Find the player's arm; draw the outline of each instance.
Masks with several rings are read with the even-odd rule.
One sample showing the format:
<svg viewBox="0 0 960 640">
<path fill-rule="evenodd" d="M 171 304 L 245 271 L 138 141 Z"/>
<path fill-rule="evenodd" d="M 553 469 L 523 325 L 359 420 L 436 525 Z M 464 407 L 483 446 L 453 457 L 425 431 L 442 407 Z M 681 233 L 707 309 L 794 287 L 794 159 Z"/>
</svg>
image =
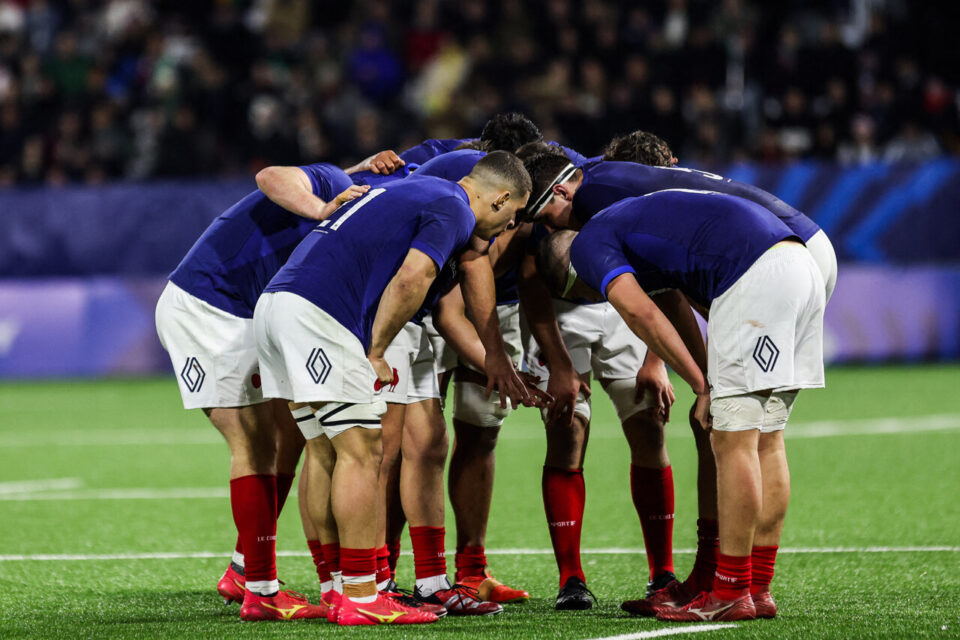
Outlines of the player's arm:
<svg viewBox="0 0 960 640">
<path fill-rule="evenodd" d="M 527 404 L 532 401 L 506 352 L 500 331 L 496 305 L 494 275 L 487 252 L 488 244 L 474 235 L 460 257 L 460 267 L 462 274 L 461 287 L 467 315 L 475 327 L 486 352 L 484 367 L 488 380 L 486 392 L 488 398 L 494 388 L 500 392 L 501 407 L 505 408 L 508 397 L 514 408 L 520 403 Z"/>
<path fill-rule="evenodd" d="M 293 166 L 271 166 L 263 169 L 255 175 L 259 190 L 276 204 L 297 215 L 310 219 L 321 221 L 325 219 L 342 204 L 361 196 L 369 190 L 368 186 L 351 186 L 329 202 L 325 202 L 314 194 L 310 179 L 301 168 Z"/>
<path fill-rule="evenodd" d="M 535 259 L 532 254 L 525 254 L 522 259 L 518 281 L 518 296 L 532 335 L 542 351 L 550 373 L 547 391 L 554 399 L 547 416 L 548 422 L 560 419 L 565 421 L 567 426 L 571 426 L 574 414 L 573 409 L 579 392 L 583 391 L 586 396 L 590 396 L 590 389 L 580 378 L 562 340 L 555 314 L 552 297 L 546 286 L 537 274 Z"/>
<path fill-rule="evenodd" d="M 465 308 L 461 290 L 459 286 L 455 286 L 446 294 L 439 299 L 432 313 L 434 326 L 446 342 L 458 355 L 462 361 L 479 371 L 483 370 L 486 357 L 486 353 L 475 327 L 465 315 Z"/>
<path fill-rule="evenodd" d="M 683 341 L 685 346 L 703 372 L 706 373 L 706 352 L 700 329 L 690 305 L 683 294 L 679 290 L 671 289 L 651 294 L 650 297 L 675 328 Z M 669 381 L 663 360 L 648 348 L 646 356 L 637 376 L 636 401 L 640 402 L 645 390 L 649 390 L 654 394 L 659 409 L 668 421 L 670 408 L 675 400 L 672 385 Z"/>
<path fill-rule="evenodd" d="M 376 174 L 389 175 L 406 164 L 393 150 L 383 150 L 344 170 L 345 174 L 349 174 L 369 170 Z"/>
<path fill-rule="evenodd" d="M 695 416 L 703 428 L 708 428 L 709 420 L 709 390 L 705 375 L 687 348 L 671 322 L 638 284 L 632 273 L 623 273 L 611 280 L 607 287 L 606 296 L 630 328 L 639 337 L 659 356 L 690 385 L 697 397 Z"/>
<path fill-rule="evenodd" d="M 382 295 L 374 319 L 371 335 L 371 345 L 367 356 L 373 365 L 380 382 L 386 384 L 393 380 L 392 370 L 385 360 L 384 355 L 386 349 L 406 323 L 422 305 L 431 284 L 437 275 L 437 268 L 432 258 L 419 250 L 411 248 L 397 272 L 389 282 Z"/>
</svg>

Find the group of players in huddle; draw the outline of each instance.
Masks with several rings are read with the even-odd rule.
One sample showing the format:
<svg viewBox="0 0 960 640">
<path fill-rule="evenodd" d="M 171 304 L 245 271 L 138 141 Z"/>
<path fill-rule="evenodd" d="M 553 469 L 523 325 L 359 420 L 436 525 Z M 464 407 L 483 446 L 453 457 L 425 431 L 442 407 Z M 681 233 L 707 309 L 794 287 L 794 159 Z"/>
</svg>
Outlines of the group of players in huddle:
<svg viewBox="0 0 960 640">
<path fill-rule="evenodd" d="M 782 433 L 799 389 L 823 387 L 822 314 L 837 277 L 831 243 L 812 220 L 762 189 L 677 165 L 666 142 L 639 131 L 612 140 L 601 157 L 589 158 L 542 137 L 535 124 L 515 112 L 491 118 L 478 139 L 431 140 L 399 154 L 386 150 L 345 171 L 330 164 L 266 168 L 257 175 L 258 189 L 217 217 L 172 274 L 157 306 L 157 331 L 174 364 L 185 408 L 202 408 L 231 450 L 230 497 L 238 538 L 232 561 L 216 587 L 227 602 L 237 601 L 242 620 L 328 619 L 341 625 L 430 623 L 446 615 L 490 615 L 530 594 L 497 581 L 488 568 L 484 546 L 493 485 L 495 444 L 505 417 L 519 404 L 541 408 L 548 442 L 541 483 L 548 526 L 560 574 L 556 609 L 589 609 L 593 602 L 580 561 L 580 536 L 585 500 L 583 465 L 589 433 L 591 374 L 613 402 L 631 452 L 630 487 L 643 532 L 650 572 L 645 594 L 620 606 L 631 614 L 675 621 L 738 620 L 777 615 L 769 589 L 790 487 Z M 683 582 L 675 577 L 672 556 L 674 485 L 663 433 L 675 397 L 664 365 L 673 369 L 697 394 L 688 416 L 698 449 L 698 546 L 693 571 Z M 319 603 L 279 587 L 275 558 L 276 523 L 304 453 L 298 488 L 300 516 L 322 589 Z M 447 483 L 456 521 L 455 578 L 450 582 L 444 554 L 444 469 L 449 447 L 442 405 L 451 378 L 454 440 Z M 413 592 L 399 590 L 394 578 L 404 524 L 412 540 L 416 582 Z M 703 338 L 694 311 L 708 320 L 708 341 Z"/>
</svg>

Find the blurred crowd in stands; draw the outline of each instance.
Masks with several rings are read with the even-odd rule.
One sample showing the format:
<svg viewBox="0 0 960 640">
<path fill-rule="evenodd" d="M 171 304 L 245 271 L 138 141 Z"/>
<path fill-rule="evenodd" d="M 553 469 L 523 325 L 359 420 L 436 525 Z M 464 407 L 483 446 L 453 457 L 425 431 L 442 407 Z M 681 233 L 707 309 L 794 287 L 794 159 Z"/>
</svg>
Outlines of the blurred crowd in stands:
<svg viewBox="0 0 960 640">
<path fill-rule="evenodd" d="M 851 164 L 878 161 L 918 161 L 945 153 L 960 154 L 958 55 L 948 3 L 901 0 L 544 0 L 354 0 L 338 2 L 299 0 L 0 0 L 0 185 L 92 183 L 122 179 L 218 176 L 252 172 L 263 166 L 329 160 L 344 166 L 384 148 L 406 148 L 426 138 L 476 136 L 491 113 L 520 110 L 537 122 L 545 134 L 592 156 L 614 135 L 642 127 L 667 139 L 684 165 L 707 166 L 746 160 L 776 163 L 805 157 Z"/>
</svg>

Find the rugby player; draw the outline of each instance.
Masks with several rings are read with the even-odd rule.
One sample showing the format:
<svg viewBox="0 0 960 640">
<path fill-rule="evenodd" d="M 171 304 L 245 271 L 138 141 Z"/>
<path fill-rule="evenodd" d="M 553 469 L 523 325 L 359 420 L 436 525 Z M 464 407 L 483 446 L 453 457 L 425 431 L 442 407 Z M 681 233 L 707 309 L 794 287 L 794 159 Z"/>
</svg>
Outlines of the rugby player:
<svg viewBox="0 0 960 640">
<path fill-rule="evenodd" d="M 672 188 L 706 189 L 743 197 L 763 206 L 778 217 L 807 244 L 824 278 L 826 300 L 831 296 L 836 280 L 836 260 L 831 243 L 823 231 L 808 217 L 767 192 L 755 187 L 708 173 L 673 166 L 676 160 L 665 142 L 646 132 L 635 132 L 612 141 L 605 151 L 604 158 L 620 158 L 629 162 L 592 160 L 560 184 L 553 185 L 553 195 L 540 214 L 540 219 L 553 228 L 579 228 L 596 213 L 618 200 Z M 655 477 L 644 483 L 643 465 L 634 461 L 631 471 L 631 488 L 647 541 L 650 580 L 645 599 L 623 602 L 622 609 L 638 615 L 654 615 L 657 605 L 684 603 L 710 585 L 714 571 L 717 535 L 716 514 L 716 477 L 713 452 L 706 434 L 694 426 L 698 452 L 698 551 L 691 575 L 683 583 L 672 581 L 672 561 L 669 539 L 660 554 L 650 548 L 649 539 L 660 540 L 657 529 L 672 529 L 672 520 L 660 524 L 644 514 L 645 507 L 659 491 L 664 491 L 666 510 L 672 513 L 672 480 L 660 484 Z M 528 166 L 534 179 L 535 192 L 566 167 L 559 159 L 545 158 Z M 633 441 L 631 449 L 634 457 L 656 458 L 669 465 L 662 434 L 657 438 Z M 656 372 L 663 371 L 656 355 L 648 352 L 643 368 Z M 661 163 L 656 167 L 636 164 L 641 161 Z M 636 448 L 645 446 L 648 450 L 638 452 Z"/>
<path fill-rule="evenodd" d="M 296 411 L 311 406 L 315 418 L 301 415 L 299 421 L 310 455 L 308 508 L 311 515 L 325 510 L 323 487 L 312 480 L 326 473 L 316 462 L 324 457 L 322 432 L 335 452 L 329 502 L 338 533 L 343 592 L 337 611 L 340 625 L 431 622 L 437 616 L 403 605 L 377 592 L 376 555 L 378 478 L 381 459 L 380 417 L 386 410 L 381 389 L 398 381 L 384 354 L 390 343 L 423 303 L 432 282 L 448 259 L 466 249 L 472 233 L 487 241 L 509 226 L 529 195 L 529 179 L 519 161 L 508 153 L 491 153 L 458 183 L 427 177 L 392 182 L 372 190 L 362 199 L 337 211 L 305 239 L 263 292 L 255 313 L 255 330 L 263 371 L 264 394 L 293 401 Z"/>
<path fill-rule="evenodd" d="M 719 551 L 713 585 L 682 606 L 659 605 L 656 616 L 661 620 L 682 621 L 737 620 L 776 616 L 776 606 L 769 592 L 781 530 L 789 498 L 789 476 L 782 434 L 799 389 L 823 387 L 822 335 L 826 288 L 819 268 L 794 231 L 761 206 L 743 198 L 713 192 L 677 189 L 621 200 L 590 219 L 579 233 L 555 233 L 543 246 L 539 267 L 553 289 L 566 295 L 600 295 L 609 300 L 630 327 L 689 384 L 697 396 L 693 418 L 706 429 L 710 428 L 718 475 Z M 689 306 L 678 293 L 708 316 L 708 352 L 704 359 L 701 337 Z"/>
<path fill-rule="evenodd" d="M 233 559 L 217 588 L 227 601 L 240 601 L 242 620 L 275 620 L 323 617 L 327 611 L 306 601 L 293 592 L 280 591 L 276 573 L 275 552 L 276 520 L 290 489 L 302 445 L 285 404 L 264 398 L 253 336 L 253 310 L 259 293 L 305 235 L 340 205 L 364 193 L 366 188 L 356 187 L 342 170 L 326 163 L 296 167 L 267 167 L 256 176 L 259 189 L 245 197 L 212 222 L 171 275 L 156 307 L 156 324 L 160 341 L 171 356 L 185 409 L 201 408 L 227 442 L 231 452 L 230 479 L 231 506 L 239 537 Z"/>
</svg>

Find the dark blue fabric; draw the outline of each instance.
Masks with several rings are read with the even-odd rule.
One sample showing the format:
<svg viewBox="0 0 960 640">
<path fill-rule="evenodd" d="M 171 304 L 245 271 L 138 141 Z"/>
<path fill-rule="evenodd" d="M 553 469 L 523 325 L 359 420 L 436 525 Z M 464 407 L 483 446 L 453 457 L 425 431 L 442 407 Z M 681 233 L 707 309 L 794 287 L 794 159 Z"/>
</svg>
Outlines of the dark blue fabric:
<svg viewBox="0 0 960 640">
<path fill-rule="evenodd" d="M 723 194 L 681 191 L 661 191 L 645 196 L 621 200 L 593 217 L 578 234 L 571 248 L 571 261 L 579 276 L 590 286 L 605 295 L 608 283 L 618 275 L 632 272 L 643 289 L 648 292 L 676 288 L 705 307 L 726 290 L 768 249 L 779 241 L 796 236 L 789 228 L 763 207 L 745 199 Z"/>
<path fill-rule="evenodd" d="M 216 307 L 239 317 L 251 318 L 260 293 L 298 244 L 317 224 L 315 220 L 304 218 L 289 212 L 273 202 L 258 190 L 249 194 L 217 218 L 200 237 L 170 276 L 170 280 L 182 289 Z M 300 167 L 310 179 L 314 195 L 327 203 L 352 184 L 348 176 L 339 168 L 329 164 L 316 164 Z"/>
<path fill-rule="evenodd" d="M 363 198 L 343 205 L 306 237 L 264 290 L 265 292 L 288 291 L 301 296 L 325 311 L 358 338 L 365 347 L 369 346 L 373 322 L 382 293 L 412 248 L 422 251 L 434 261 L 439 272 L 451 257 L 463 249 L 472 234 L 476 219 L 468 204 L 468 196 L 460 186 L 450 181 L 424 176 L 391 182 L 372 190 Z"/>
<path fill-rule="evenodd" d="M 584 168 L 584 179 L 573 199 L 574 212 L 578 219 L 585 221 L 620 199 L 639 196 L 667 189 L 690 189 L 714 191 L 745 198 L 763 206 L 779 218 L 804 241 L 809 240 L 820 228 L 809 218 L 772 194 L 756 187 L 714 174 L 680 167 L 657 167 L 628 162 L 600 161 L 587 164 Z"/>
</svg>

